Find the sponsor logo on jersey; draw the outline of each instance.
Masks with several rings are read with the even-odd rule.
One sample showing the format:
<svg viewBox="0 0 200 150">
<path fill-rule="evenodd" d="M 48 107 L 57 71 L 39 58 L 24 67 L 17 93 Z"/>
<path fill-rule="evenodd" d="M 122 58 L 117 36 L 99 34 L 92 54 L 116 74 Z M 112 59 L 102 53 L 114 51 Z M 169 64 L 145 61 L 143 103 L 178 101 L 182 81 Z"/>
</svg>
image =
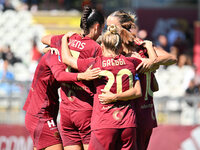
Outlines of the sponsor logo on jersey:
<svg viewBox="0 0 200 150">
<path fill-rule="evenodd" d="M 56 125 L 54 121 L 55 120 L 48 120 L 47 123 L 51 131 L 52 130 L 54 129 L 58 127 Z"/>
</svg>

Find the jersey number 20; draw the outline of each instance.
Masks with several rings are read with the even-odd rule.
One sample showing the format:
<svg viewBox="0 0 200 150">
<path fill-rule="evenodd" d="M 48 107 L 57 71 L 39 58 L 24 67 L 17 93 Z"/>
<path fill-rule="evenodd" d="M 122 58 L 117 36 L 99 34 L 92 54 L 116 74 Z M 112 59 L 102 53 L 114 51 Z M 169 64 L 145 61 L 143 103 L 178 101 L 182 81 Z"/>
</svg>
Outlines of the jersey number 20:
<svg viewBox="0 0 200 150">
<path fill-rule="evenodd" d="M 117 93 L 121 93 L 122 91 L 122 79 L 123 75 L 128 75 L 129 79 L 129 89 L 133 87 L 133 76 L 132 72 L 128 69 L 122 69 L 117 73 L 116 78 L 115 80 L 115 78 L 114 74 L 110 71 L 106 70 L 101 71 L 100 76 L 104 76 L 108 77 L 108 81 L 104 88 L 104 90 L 109 91 L 110 91 L 111 88 L 115 81 L 116 80 L 116 81 Z"/>
</svg>

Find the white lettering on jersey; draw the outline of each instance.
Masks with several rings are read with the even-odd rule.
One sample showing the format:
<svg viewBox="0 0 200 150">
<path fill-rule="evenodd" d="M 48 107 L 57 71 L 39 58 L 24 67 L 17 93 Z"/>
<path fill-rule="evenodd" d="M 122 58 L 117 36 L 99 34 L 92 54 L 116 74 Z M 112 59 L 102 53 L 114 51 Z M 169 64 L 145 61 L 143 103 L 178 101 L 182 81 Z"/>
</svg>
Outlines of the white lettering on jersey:
<svg viewBox="0 0 200 150">
<path fill-rule="evenodd" d="M 102 63 L 102 67 L 116 66 L 121 65 L 125 65 L 126 64 L 124 60 L 125 59 L 120 59 L 116 60 L 112 59 L 107 59 L 109 60 L 103 60 Z"/>
<path fill-rule="evenodd" d="M 47 122 L 50 129 L 52 125 L 54 128 L 56 126 L 53 120 L 50 120 L 48 121 Z"/>
<path fill-rule="evenodd" d="M 82 49 L 80 50 L 84 49 L 85 45 L 86 45 L 86 43 L 76 40 L 70 40 L 69 45 L 75 48 Z"/>
</svg>

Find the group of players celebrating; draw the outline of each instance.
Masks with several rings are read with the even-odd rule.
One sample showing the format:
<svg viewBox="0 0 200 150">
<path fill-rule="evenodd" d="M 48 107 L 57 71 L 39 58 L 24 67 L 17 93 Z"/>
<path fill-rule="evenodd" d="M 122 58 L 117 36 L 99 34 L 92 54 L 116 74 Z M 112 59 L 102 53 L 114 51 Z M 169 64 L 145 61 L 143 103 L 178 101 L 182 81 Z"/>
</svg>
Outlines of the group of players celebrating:
<svg viewBox="0 0 200 150">
<path fill-rule="evenodd" d="M 107 28 L 105 32 L 101 35 L 105 22 L 104 16 L 96 10 L 89 7 L 84 7 L 80 25 L 83 33 L 79 34 L 70 32 L 62 35 L 47 35 L 42 38 L 42 42 L 52 47 L 45 49 L 46 53 L 41 59 L 36 69 L 34 77 L 24 108 L 26 112 L 25 121 L 25 125 L 31 136 L 34 145 L 34 149 L 57 150 L 88 150 L 146 150 L 153 130 L 157 125 L 153 101 L 153 92 L 158 91 L 158 84 L 154 75 L 155 70 L 161 65 L 170 65 L 176 63 L 176 58 L 163 50 L 155 47 L 151 41 L 143 41 L 137 38 L 137 31 L 135 23 L 135 15 L 122 11 L 116 11 L 109 15 L 106 21 Z M 60 128 L 57 127 L 57 116 L 60 109 Z M 60 92 L 61 102 L 59 105 L 59 100 L 58 89 L 61 88 Z M 57 48 L 56 55 L 53 48 Z M 97 38 L 100 45 L 96 42 Z"/>
</svg>

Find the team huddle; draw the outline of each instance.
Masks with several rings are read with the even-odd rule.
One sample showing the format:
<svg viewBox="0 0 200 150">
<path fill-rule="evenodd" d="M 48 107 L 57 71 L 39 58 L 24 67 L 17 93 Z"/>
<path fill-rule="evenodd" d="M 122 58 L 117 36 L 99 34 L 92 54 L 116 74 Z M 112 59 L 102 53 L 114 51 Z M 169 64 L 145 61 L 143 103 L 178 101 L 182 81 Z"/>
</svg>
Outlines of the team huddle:
<svg viewBox="0 0 200 150">
<path fill-rule="evenodd" d="M 109 15 L 106 20 L 107 30 L 101 34 L 105 25 L 105 20 L 103 15 L 96 10 L 89 7 L 84 7 L 80 25 L 83 33 L 79 34 L 70 32 L 62 35 L 47 35 L 42 38 L 42 42 L 51 47 L 44 50 L 46 52 L 42 57 L 36 69 L 34 77 L 24 108 L 26 112 L 25 121 L 25 125 L 31 136 L 34 145 L 34 149 L 57 150 L 88 150 L 146 150 L 153 130 L 157 125 L 153 101 L 153 92 L 158 91 L 158 84 L 153 73 L 162 65 L 170 65 L 176 63 L 176 58 L 163 50 L 156 48 L 151 41 L 143 41 L 137 38 L 137 32 L 135 22 L 135 16 L 124 11 L 116 11 Z M 60 125 L 58 130 L 57 123 L 57 119 L 58 111 L 60 111 Z M 61 102 L 59 103 L 58 89 L 61 88 L 60 92 Z"/>
</svg>

